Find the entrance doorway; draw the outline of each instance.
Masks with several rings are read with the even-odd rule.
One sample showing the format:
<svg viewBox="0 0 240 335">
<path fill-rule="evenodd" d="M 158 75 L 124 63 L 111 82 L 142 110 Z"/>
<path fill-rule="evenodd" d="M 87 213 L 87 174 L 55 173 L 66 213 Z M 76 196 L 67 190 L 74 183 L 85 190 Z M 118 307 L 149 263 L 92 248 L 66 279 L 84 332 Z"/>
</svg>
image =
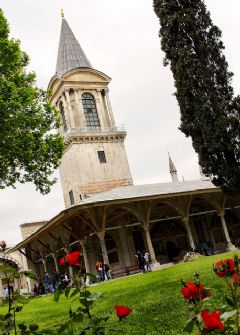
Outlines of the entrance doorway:
<svg viewBox="0 0 240 335">
<path fill-rule="evenodd" d="M 179 252 L 179 249 L 176 244 L 172 241 L 168 241 L 166 244 L 166 249 L 169 260 L 172 261 L 174 257 L 178 256 Z"/>
<path fill-rule="evenodd" d="M 140 230 L 137 230 L 133 231 L 133 239 L 135 247 L 135 250 L 138 251 L 143 251 L 145 250 L 145 246 L 143 238 L 142 233 Z"/>
</svg>

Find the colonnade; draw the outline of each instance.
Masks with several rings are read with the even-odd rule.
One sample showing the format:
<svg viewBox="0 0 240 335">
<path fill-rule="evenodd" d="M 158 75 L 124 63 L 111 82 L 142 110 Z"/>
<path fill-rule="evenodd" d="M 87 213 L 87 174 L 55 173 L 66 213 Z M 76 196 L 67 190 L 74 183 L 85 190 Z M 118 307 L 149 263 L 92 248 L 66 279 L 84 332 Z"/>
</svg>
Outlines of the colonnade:
<svg viewBox="0 0 240 335">
<path fill-rule="evenodd" d="M 144 234 L 146 245 L 146 251 L 147 249 L 151 258 L 153 269 L 157 269 L 160 265 L 156 258 L 156 257 L 150 234 L 150 226 L 149 222 L 145 222 L 145 224 L 141 224 L 141 227 Z M 217 211 L 217 214 L 220 218 L 226 242 L 226 250 L 234 250 L 235 248 L 230 239 L 228 230 L 225 218 L 225 210 Z M 184 225 L 189 245 L 192 250 L 196 249 L 196 247 L 189 216 L 183 216 L 181 219 Z M 105 239 L 106 230 L 102 229 L 104 230 L 96 232 L 96 234 L 99 240 L 102 256 L 103 260 L 105 264 L 109 264 L 109 259 Z M 84 260 L 86 272 L 90 272 L 90 265 L 87 251 L 86 247 L 87 241 L 87 237 L 77 241 L 81 249 Z M 119 231 L 120 240 L 123 250 L 127 250 L 126 243 L 126 238 L 125 233 L 123 227 Z M 55 266 L 55 270 L 59 271 L 58 259 L 56 253 L 51 253 Z M 132 265 L 131 262 L 129 253 L 124 253 L 123 257 L 125 257 L 126 264 Z M 42 258 L 42 262 L 43 266 L 45 272 L 47 272 L 47 266 L 46 259 Z M 71 266 L 69 271 L 72 271 Z"/>
</svg>

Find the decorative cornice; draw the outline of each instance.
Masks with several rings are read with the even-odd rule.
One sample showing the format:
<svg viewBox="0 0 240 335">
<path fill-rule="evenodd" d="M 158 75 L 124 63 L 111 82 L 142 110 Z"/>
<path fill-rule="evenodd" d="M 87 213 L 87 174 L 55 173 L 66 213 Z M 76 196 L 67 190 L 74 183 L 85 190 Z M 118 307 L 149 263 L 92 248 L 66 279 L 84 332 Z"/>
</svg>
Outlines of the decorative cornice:
<svg viewBox="0 0 240 335">
<path fill-rule="evenodd" d="M 124 142 L 125 139 L 127 134 L 126 132 L 121 132 L 123 133 L 111 134 L 102 134 L 104 135 L 96 134 L 87 134 L 75 136 L 70 136 L 66 139 L 65 140 L 65 151 L 66 151 L 74 144 L 96 143 L 101 143 L 105 142 L 105 143 L 109 142 L 113 143 L 114 142 Z"/>
</svg>

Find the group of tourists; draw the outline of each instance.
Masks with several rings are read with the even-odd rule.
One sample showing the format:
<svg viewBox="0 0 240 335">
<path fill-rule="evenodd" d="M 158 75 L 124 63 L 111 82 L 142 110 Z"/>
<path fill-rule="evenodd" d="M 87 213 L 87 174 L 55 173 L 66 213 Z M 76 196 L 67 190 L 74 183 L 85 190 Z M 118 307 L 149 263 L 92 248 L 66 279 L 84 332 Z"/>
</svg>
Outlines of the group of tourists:
<svg viewBox="0 0 240 335">
<path fill-rule="evenodd" d="M 50 294 L 59 289 L 62 290 L 68 286 L 69 282 L 69 278 L 67 273 L 54 271 L 51 275 L 47 272 L 45 272 L 43 278 L 38 278 L 37 282 L 34 285 L 33 292 L 35 295 L 39 295 Z M 96 268 L 97 276 L 100 281 L 107 281 L 113 278 L 113 275 L 110 268 L 109 264 L 105 264 L 103 261 L 98 260 L 96 263 Z M 144 273 L 147 271 L 151 271 L 151 262 L 150 257 L 148 252 L 144 251 L 137 251 L 136 255 L 135 255 L 138 261 L 139 268 L 142 273 Z"/>
<path fill-rule="evenodd" d="M 137 258 L 140 271 L 143 273 L 145 273 L 147 271 L 152 271 L 151 266 L 151 261 L 149 253 L 146 251 L 140 251 L 138 250 L 135 256 Z"/>
<path fill-rule="evenodd" d="M 98 279 L 101 281 L 109 280 L 113 278 L 112 277 L 111 271 L 109 265 L 110 264 L 105 264 L 104 262 L 98 261 L 96 263 L 96 268 Z"/>
<path fill-rule="evenodd" d="M 35 295 L 39 295 L 50 294 L 54 292 L 54 291 L 58 289 L 62 290 L 68 286 L 69 280 L 68 276 L 66 273 L 54 271 L 50 276 L 49 273 L 45 272 L 44 274 L 43 281 L 40 277 L 34 285 L 33 291 Z"/>
</svg>

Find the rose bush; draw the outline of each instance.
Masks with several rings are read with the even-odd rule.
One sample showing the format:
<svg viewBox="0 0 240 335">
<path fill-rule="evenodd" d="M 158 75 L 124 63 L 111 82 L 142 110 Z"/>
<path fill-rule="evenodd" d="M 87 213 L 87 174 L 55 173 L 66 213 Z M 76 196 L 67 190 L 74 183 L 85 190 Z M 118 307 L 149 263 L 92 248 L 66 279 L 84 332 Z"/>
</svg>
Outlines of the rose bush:
<svg viewBox="0 0 240 335">
<path fill-rule="evenodd" d="M 219 334 L 240 335 L 240 285 L 239 260 L 236 255 L 231 259 L 229 258 L 224 260 L 220 260 L 213 265 L 213 270 L 219 278 L 221 286 L 220 292 L 217 292 L 219 297 L 224 300 L 224 303 L 216 310 L 211 302 L 212 293 L 200 282 L 200 278 L 198 273 L 195 273 L 194 280 L 186 282 L 182 279 L 183 288 L 180 290 L 186 302 L 191 316 L 185 328 L 185 332 L 192 333 L 196 327 L 198 329 L 198 333 L 203 335 L 214 334 Z"/>
<path fill-rule="evenodd" d="M 71 266 L 72 268 L 71 287 L 69 286 L 62 290 L 56 290 L 54 293 L 54 300 L 58 303 L 60 296 L 64 294 L 66 298 L 78 296 L 79 304 L 76 308 L 76 304 L 70 307 L 69 314 L 69 318 L 58 328 L 57 332 L 58 334 L 77 335 L 103 335 L 111 333 L 120 333 L 116 326 L 113 330 L 108 325 L 109 316 L 99 316 L 92 314 L 92 307 L 96 300 L 102 296 L 101 292 L 96 293 L 94 294 L 89 291 L 86 285 L 86 281 L 87 277 L 90 277 L 92 281 L 97 282 L 98 278 L 94 275 L 90 273 L 84 273 L 81 279 L 79 273 L 81 251 L 74 251 L 63 256 L 59 261 L 59 265 L 63 267 Z M 126 306 L 114 305 L 116 314 L 120 321 L 128 316 L 132 311 L 132 309 Z"/>
</svg>

